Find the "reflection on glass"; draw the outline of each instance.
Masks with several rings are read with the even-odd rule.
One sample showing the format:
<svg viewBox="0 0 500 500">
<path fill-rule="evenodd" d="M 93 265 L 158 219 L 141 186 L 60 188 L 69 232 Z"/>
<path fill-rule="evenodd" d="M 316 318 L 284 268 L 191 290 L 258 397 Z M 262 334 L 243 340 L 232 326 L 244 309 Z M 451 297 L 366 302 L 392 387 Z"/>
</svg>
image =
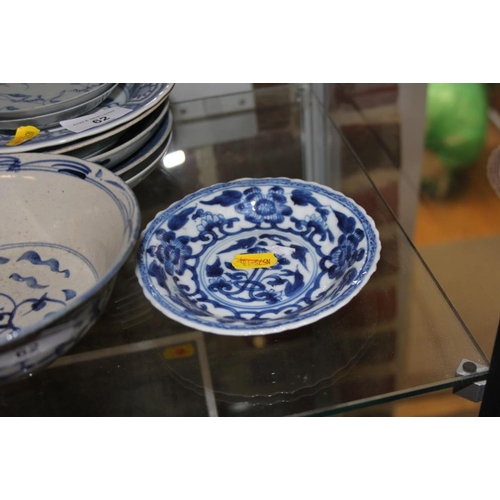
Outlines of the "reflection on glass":
<svg viewBox="0 0 500 500">
<path fill-rule="evenodd" d="M 168 169 L 176 167 L 181 165 L 185 162 L 186 158 L 184 151 L 179 150 L 177 151 L 171 152 L 164 156 L 162 161 L 163 167 Z"/>
</svg>

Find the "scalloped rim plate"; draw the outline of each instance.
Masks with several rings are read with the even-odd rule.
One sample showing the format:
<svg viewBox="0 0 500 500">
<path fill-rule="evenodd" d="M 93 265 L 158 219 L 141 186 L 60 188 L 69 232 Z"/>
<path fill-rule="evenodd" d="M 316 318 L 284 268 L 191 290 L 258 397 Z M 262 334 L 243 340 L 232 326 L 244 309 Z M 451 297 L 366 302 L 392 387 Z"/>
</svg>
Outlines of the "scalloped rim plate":
<svg viewBox="0 0 500 500">
<path fill-rule="evenodd" d="M 364 209 L 341 193 L 323 185 L 298 179 L 280 178 L 244 178 L 207 187 L 185 197 L 157 215 L 142 232 L 137 256 L 136 275 L 147 299 L 166 316 L 192 328 L 213 333 L 234 336 L 265 335 L 305 326 L 331 314 L 350 302 L 361 290 L 375 271 L 380 257 L 381 245 L 378 231 L 373 220 Z M 234 254 L 270 250 L 273 241 L 288 247 L 276 264 L 263 272 L 237 271 L 232 266 Z"/>
</svg>

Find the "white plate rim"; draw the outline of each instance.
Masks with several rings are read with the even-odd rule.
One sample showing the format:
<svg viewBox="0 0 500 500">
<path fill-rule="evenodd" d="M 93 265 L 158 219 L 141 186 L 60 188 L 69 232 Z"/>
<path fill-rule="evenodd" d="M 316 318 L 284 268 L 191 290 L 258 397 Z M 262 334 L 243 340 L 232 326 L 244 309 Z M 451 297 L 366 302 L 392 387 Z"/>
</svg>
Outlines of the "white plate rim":
<svg viewBox="0 0 500 500">
<path fill-rule="evenodd" d="M 122 150 L 126 149 L 142 139 L 145 136 L 149 134 L 153 135 L 156 128 L 162 121 L 169 110 L 169 105 L 168 101 L 164 108 L 156 118 L 149 126 L 145 128 L 138 134 L 131 138 L 126 142 L 106 151 L 105 151 L 95 156 L 85 158 L 89 161 L 97 163 L 106 159 L 111 158 L 116 154 L 122 152 Z M 131 153 L 131 155 L 135 154 L 136 150 Z M 104 166 L 108 168 L 107 164 L 102 166 Z"/>
<path fill-rule="evenodd" d="M 115 174 L 120 176 L 131 170 L 157 152 L 162 146 L 172 130 L 173 122 L 173 114 L 169 108 L 167 115 L 168 119 L 167 127 L 163 131 L 162 129 L 163 123 L 160 127 L 153 135 L 151 139 L 138 151 L 125 161 L 111 169 Z"/>
<path fill-rule="evenodd" d="M 136 175 L 128 179 L 123 180 L 132 188 L 137 186 L 141 182 L 149 175 L 153 172 L 158 163 L 168 151 L 170 147 L 172 140 L 173 135 L 171 132 L 163 146 L 157 151 L 161 151 L 147 164 L 148 165 Z"/>
</svg>

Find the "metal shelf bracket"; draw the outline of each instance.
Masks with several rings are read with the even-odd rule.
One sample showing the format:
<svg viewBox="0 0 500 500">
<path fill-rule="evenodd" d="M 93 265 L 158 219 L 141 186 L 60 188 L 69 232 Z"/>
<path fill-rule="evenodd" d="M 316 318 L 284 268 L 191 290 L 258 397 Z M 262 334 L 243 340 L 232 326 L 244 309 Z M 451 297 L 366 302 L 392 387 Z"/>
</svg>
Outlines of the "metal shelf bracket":
<svg viewBox="0 0 500 500">
<path fill-rule="evenodd" d="M 453 389 L 453 393 L 475 403 L 482 401 L 486 384 L 486 380 L 478 381 L 462 386 L 456 387 Z M 463 358 L 456 370 L 456 376 L 467 376 L 476 373 L 484 373 L 488 372 L 488 367 L 473 361 Z"/>
</svg>

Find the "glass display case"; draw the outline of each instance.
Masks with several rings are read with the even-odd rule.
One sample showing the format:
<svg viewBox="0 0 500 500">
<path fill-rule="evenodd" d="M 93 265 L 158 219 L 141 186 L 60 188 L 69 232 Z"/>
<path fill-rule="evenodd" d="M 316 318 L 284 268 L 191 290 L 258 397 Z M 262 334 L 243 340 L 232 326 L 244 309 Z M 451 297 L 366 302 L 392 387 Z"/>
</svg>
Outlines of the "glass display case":
<svg viewBox="0 0 500 500">
<path fill-rule="evenodd" d="M 21 380 L 0 386 L 0 415 L 7 416 L 282 416 L 350 414 L 353 410 L 451 388 L 472 398 L 479 394 L 489 371 L 489 361 L 415 247 L 408 232 L 414 221 L 415 206 L 410 196 L 405 200 L 401 184 L 402 170 L 389 162 L 381 164 L 376 156 L 362 155 L 343 133 L 328 105 L 311 85 L 268 86 L 247 92 L 173 104 L 173 140 L 168 153 L 159 161 L 154 171 L 133 189 L 141 205 L 143 229 L 161 210 L 192 192 L 212 184 L 247 177 L 285 177 L 317 182 L 340 191 L 361 205 L 374 220 L 380 234 L 382 249 L 378 268 L 362 291 L 340 310 L 312 324 L 282 333 L 259 336 L 229 336 L 195 331 L 162 315 L 144 296 L 135 274 L 136 251 L 120 271 L 110 303 L 99 321 L 71 351 L 40 372 Z"/>
</svg>

